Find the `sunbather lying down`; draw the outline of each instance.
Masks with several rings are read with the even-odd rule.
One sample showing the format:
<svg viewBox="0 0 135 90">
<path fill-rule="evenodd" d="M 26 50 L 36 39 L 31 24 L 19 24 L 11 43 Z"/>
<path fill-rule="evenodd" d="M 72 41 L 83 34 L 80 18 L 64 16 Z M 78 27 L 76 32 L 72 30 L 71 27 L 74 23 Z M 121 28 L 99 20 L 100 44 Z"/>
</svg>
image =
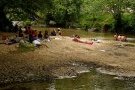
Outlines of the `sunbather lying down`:
<svg viewBox="0 0 135 90">
<path fill-rule="evenodd" d="M 73 41 L 86 44 L 92 45 L 94 43 L 91 41 L 84 41 L 80 40 L 80 38 L 75 37 L 74 36 Z"/>
</svg>

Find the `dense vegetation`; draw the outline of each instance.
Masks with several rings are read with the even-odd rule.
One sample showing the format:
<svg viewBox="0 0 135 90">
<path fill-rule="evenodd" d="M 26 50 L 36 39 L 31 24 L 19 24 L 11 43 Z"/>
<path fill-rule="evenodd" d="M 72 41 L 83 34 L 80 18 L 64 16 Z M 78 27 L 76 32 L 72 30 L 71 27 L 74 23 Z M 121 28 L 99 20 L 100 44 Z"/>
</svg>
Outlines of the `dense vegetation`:
<svg viewBox="0 0 135 90">
<path fill-rule="evenodd" d="M 54 21 L 57 23 L 53 23 L 53 26 L 55 26 L 67 28 L 82 28 L 86 30 L 89 28 L 96 28 L 100 30 L 106 31 L 110 31 L 120 33 L 135 33 L 135 4 L 134 0 L 0 0 L 0 30 L 4 30 L 2 31 L 9 30 L 12 26 L 10 22 L 10 21 L 15 20 L 32 21 L 49 26 L 50 25 L 50 21 Z"/>
</svg>

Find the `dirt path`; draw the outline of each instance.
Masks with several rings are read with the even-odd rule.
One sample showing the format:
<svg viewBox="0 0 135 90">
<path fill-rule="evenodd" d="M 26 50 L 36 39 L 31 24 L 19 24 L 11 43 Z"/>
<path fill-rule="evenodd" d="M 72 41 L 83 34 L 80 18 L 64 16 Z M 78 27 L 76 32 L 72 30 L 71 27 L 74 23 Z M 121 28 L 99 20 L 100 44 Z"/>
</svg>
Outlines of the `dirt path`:
<svg viewBox="0 0 135 90">
<path fill-rule="evenodd" d="M 8 46 L 9 45 L 0 45 L 0 79 L 1 83 L 12 82 L 16 81 L 20 82 L 22 81 L 41 80 L 46 79 L 46 76 L 51 76 L 55 77 L 62 76 L 72 76 L 77 75 L 77 72 L 84 71 L 88 70 L 88 67 L 94 67 L 98 68 L 101 72 L 106 70 L 108 73 L 113 72 L 111 73 L 123 76 L 135 76 L 135 52 L 134 54 L 135 49 L 134 45 L 132 45 L 122 42 L 118 42 L 111 40 L 102 40 L 100 43 L 94 42 L 93 45 L 89 45 L 81 43 L 74 42 L 70 37 L 53 37 L 51 41 L 49 42 L 42 42 L 45 43 L 48 47 L 43 46 L 39 48 L 38 48 L 34 51 L 27 52 L 23 53 L 17 53 L 17 44 Z"/>
</svg>

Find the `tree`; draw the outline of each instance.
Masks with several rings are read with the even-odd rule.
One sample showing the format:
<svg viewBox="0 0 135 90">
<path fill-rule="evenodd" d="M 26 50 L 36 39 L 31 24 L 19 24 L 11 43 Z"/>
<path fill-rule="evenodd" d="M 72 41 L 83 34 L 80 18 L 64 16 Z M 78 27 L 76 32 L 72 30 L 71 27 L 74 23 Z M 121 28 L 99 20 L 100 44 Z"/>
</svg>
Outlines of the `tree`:
<svg viewBox="0 0 135 90">
<path fill-rule="evenodd" d="M 6 30 L 10 31 L 12 27 L 12 23 L 11 23 L 10 19 L 8 17 L 14 16 L 18 16 L 16 15 L 20 16 L 18 15 L 22 16 L 24 15 L 24 16 L 29 18 L 33 18 L 37 17 L 36 11 L 37 13 L 39 9 L 40 11 L 42 7 L 49 2 L 51 1 L 49 0 L 0 0 L 0 30 L 4 31 L 8 31 Z M 7 14 L 8 16 L 7 18 Z"/>
<path fill-rule="evenodd" d="M 53 0 L 52 3 L 53 1 L 53 6 L 51 10 L 50 10 L 48 14 L 49 14 L 50 17 L 51 15 L 51 20 L 52 18 L 55 22 L 56 20 L 57 25 L 60 26 L 67 27 L 72 26 L 73 23 L 77 23 L 78 20 L 80 15 L 80 10 L 82 2 L 82 0 Z M 48 18 L 47 19 L 49 22 Z"/>
<path fill-rule="evenodd" d="M 90 27 L 91 28 L 92 28 L 98 25 L 98 23 L 102 22 L 101 21 L 101 17 L 102 17 L 104 13 L 103 11 L 103 7 L 102 3 L 103 5 L 103 0 L 84 0 L 82 5 L 81 8 L 80 14 L 81 12 L 80 24 L 85 27 L 86 26 Z"/>
<path fill-rule="evenodd" d="M 114 29 L 116 33 L 122 32 L 122 12 L 123 0 L 112 0 L 110 1 L 105 1 L 107 2 L 106 6 L 107 4 L 106 8 L 108 8 L 108 11 L 113 15 L 114 21 Z"/>
<path fill-rule="evenodd" d="M 127 27 L 130 27 L 126 24 L 129 24 L 129 22 L 125 20 L 124 19 L 125 16 L 123 15 L 127 14 L 131 16 L 132 11 L 134 11 L 133 6 L 134 8 L 135 3 L 134 5 L 134 0 L 113 0 L 107 1 L 109 0 L 104 0 L 104 7 L 107 12 L 111 13 L 111 15 L 112 15 L 114 20 L 113 25 L 114 23 L 114 28 L 113 28 L 116 33 L 124 33 L 126 31 Z M 129 20 L 132 21 L 132 20 L 133 19 Z M 126 17 L 128 17 L 127 15 Z"/>
<path fill-rule="evenodd" d="M 130 27 L 130 30 L 131 28 L 132 32 L 135 32 L 135 4 L 134 0 L 128 0 L 126 5 L 127 7 L 128 13 L 130 13 L 131 18 L 129 23 Z"/>
</svg>

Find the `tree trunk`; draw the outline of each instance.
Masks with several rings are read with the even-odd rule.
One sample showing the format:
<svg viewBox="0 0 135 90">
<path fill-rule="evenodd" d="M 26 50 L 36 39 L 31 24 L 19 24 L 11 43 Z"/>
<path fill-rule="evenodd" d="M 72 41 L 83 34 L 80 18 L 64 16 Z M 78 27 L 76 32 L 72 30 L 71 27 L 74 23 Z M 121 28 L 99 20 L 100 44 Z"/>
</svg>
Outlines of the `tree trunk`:
<svg viewBox="0 0 135 90">
<path fill-rule="evenodd" d="M 4 8 L 2 7 L 0 7 L 0 31 L 11 31 L 12 27 L 12 24 L 9 20 L 9 18 L 8 20 L 4 11 Z"/>
<path fill-rule="evenodd" d="M 114 17 L 115 21 L 114 26 L 115 33 L 122 33 L 123 32 L 122 27 L 122 20 L 121 13 L 116 13 Z"/>
</svg>

